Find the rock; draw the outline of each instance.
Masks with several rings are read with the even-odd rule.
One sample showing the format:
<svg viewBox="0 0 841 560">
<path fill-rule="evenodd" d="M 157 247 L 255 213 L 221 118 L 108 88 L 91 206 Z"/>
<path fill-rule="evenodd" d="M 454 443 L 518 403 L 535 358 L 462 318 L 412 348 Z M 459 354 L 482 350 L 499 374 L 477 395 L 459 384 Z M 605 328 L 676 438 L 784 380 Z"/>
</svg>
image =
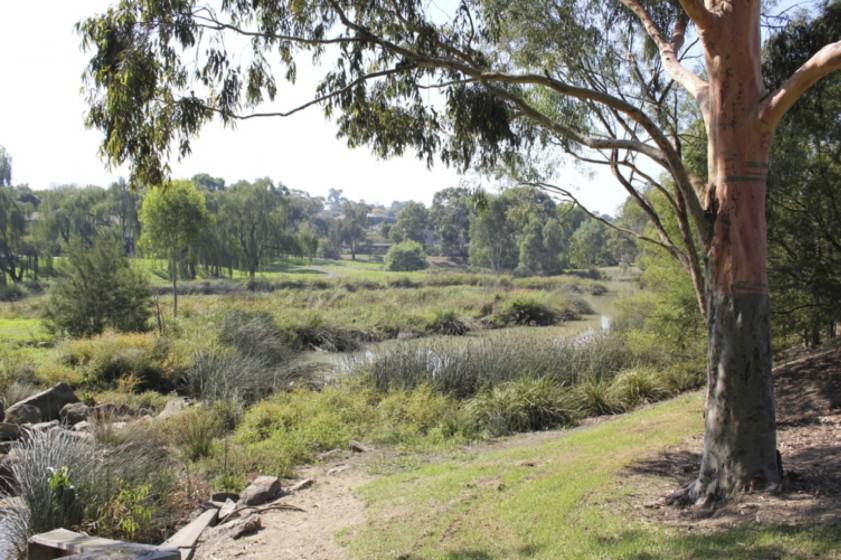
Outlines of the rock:
<svg viewBox="0 0 841 560">
<path fill-rule="evenodd" d="M 342 450 L 338 448 L 335 448 L 328 451 L 323 452 L 318 455 L 318 458 L 322 461 L 326 461 L 337 457 L 341 455 Z"/>
<path fill-rule="evenodd" d="M 5 416 L 5 412 L 3 403 L 4 402 L 0 401 L 0 421 L 4 421 Z"/>
<path fill-rule="evenodd" d="M 6 411 L 5 419 L 8 423 L 19 424 L 36 423 L 41 421 L 43 416 L 42 411 L 36 406 L 25 403 L 18 403 Z"/>
<path fill-rule="evenodd" d="M 68 385 L 64 383 L 59 383 L 48 389 L 12 405 L 6 413 L 9 423 L 26 423 L 18 420 L 23 413 L 23 409 L 30 406 L 35 407 L 39 413 L 38 418 L 30 417 L 27 421 L 35 423 L 59 419 L 59 413 L 66 404 L 79 402 L 79 400 Z M 33 414 L 32 409 L 28 409 L 26 414 Z"/>
<path fill-rule="evenodd" d="M 262 527 L 260 515 L 252 512 L 247 516 L 216 527 L 210 531 L 208 536 L 204 541 L 217 541 L 233 539 L 238 539 L 244 536 L 254 533 Z"/>
<path fill-rule="evenodd" d="M 240 498 L 239 503 L 243 505 L 254 506 L 263 504 L 281 496 L 282 490 L 280 482 L 277 477 L 267 476 L 259 476 L 247 487 Z"/>
<path fill-rule="evenodd" d="M 314 479 L 305 479 L 298 482 L 288 489 L 288 493 L 294 493 L 304 489 L 308 488 L 314 484 Z"/>
<path fill-rule="evenodd" d="M 220 522 L 224 522 L 224 520 L 234 512 L 236 508 L 236 504 L 233 500 L 229 499 L 220 507 L 218 517 L 219 515 Z"/>
<path fill-rule="evenodd" d="M 7 423 L 0 423 L 0 441 L 11 441 L 21 438 L 20 429 L 17 424 Z"/>
<path fill-rule="evenodd" d="M 339 474 L 348 470 L 351 468 L 350 465 L 339 465 L 337 466 L 332 468 L 328 470 L 326 474 L 330 476 L 334 475 Z"/>
<path fill-rule="evenodd" d="M 369 447 L 358 441 L 354 440 L 350 440 L 348 444 L 349 449 L 355 452 L 364 453 L 373 451 L 373 448 Z"/>
<path fill-rule="evenodd" d="M 81 432 L 84 431 L 89 431 L 91 428 L 91 423 L 86 420 L 77 423 L 72 426 L 73 431 Z"/>
<path fill-rule="evenodd" d="M 78 402 L 74 403 L 67 403 L 60 411 L 59 415 L 61 422 L 67 425 L 74 425 L 86 420 L 87 417 L 90 412 L 90 408 L 82 402 Z"/>
<path fill-rule="evenodd" d="M 169 401 L 168 401 L 164 409 L 156 418 L 160 420 L 166 419 L 176 415 L 191 406 L 193 402 L 192 399 L 184 397 L 180 397 Z"/>
<path fill-rule="evenodd" d="M 0 442 L 0 455 L 4 455 L 8 454 L 11 450 L 15 443 L 15 442 L 11 441 L 7 441 L 5 442 Z"/>
<path fill-rule="evenodd" d="M 224 503 L 229 500 L 231 500 L 236 503 L 240 498 L 239 494 L 234 493 L 230 492 L 218 492 L 212 494 L 210 499 L 214 502 Z"/>
<path fill-rule="evenodd" d="M 60 427 L 60 422 L 57 420 L 52 420 L 52 421 L 36 423 L 31 425 L 27 427 L 30 431 L 35 432 L 46 432 Z"/>
</svg>

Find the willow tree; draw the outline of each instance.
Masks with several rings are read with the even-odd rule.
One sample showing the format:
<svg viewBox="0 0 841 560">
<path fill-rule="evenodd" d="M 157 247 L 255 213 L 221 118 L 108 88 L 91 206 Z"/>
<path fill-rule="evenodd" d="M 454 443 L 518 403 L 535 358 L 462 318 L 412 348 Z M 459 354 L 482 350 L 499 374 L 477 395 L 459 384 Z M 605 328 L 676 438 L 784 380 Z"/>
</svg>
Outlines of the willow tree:
<svg viewBox="0 0 841 560">
<path fill-rule="evenodd" d="M 93 52 L 86 74 L 89 96 L 88 124 L 103 131 L 102 153 L 113 165 L 129 161 L 134 179 L 155 184 L 166 180 L 171 147 L 182 157 L 190 152 L 190 141 L 205 123 L 217 118 L 228 124 L 245 119 L 283 117 L 319 104 L 351 147 L 365 145 L 384 158 L 412 151 L 430 163 L 437 157 L 450 166 L 487 168 L 505 164 L 529 182 L 551 188 L 534 159 L 557 153 L 609 168 L 650 219 L 658 235 L 645 239 L 666 249 L 691 274 L 699 305 L 709 324 L 709 377 L 704 452 L 699 476 L 686 493 L 699 501 L 753 488 L 777 488 L 780 482 L 772 389 L 766 257 L 765 195 L 769 148 L 776 125 L 801 94 L 822 77 L 841 66 L 841 43 L 828 44 L 813 55 L 775 91 L 767 91 L 761 71 L 761 0 L 459 0 L 441 5 L 417 0 L 224 0 L 206 6 L 199 0 L 122 0 L 115 8 L 78 24 L 84 45 Z M 309 55 L 324 72 L 310 103 L 277 109 L 277 79 L 294 79 L 301 54 Z M 708 134 L 708 181 L 693 175 L 683 162 L 682 146 L 690 124 L 701 115 Z M 645 192 L 662 191 L 679 226 L 680 234 L 672 237 Z M 697 52 L 702 61 L 686 63 Z"/>
</svg>

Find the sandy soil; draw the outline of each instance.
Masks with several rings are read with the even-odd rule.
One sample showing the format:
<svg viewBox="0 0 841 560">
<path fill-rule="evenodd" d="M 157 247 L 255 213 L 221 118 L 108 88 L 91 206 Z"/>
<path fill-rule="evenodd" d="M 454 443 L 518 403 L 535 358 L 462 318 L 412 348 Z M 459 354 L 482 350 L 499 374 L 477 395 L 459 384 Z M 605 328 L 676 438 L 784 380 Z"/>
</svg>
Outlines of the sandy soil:
<svg viewBox="0 0 841 560">
<path fill-rule="evenodd" d="M 311 560 L 340 560 L 347 557 L 343 549 L 336 541 L 336 536 L 344 530 L 364 521 L 364 505 L 354 494 L 355 489 L 371 480 L 372 476 L 367 473 L 366 465 L 374 461 L 382 460 L 381 452 L 373 451 L 366 454 L 334 453 L 318 465 L 300 469 L 301 480 L 308 478 L 314 480 L 313 485 L 282 498 L 281 502 L 300 508 L 305 511 L 269 511 L 261 514 L 263 528 L 255 533 L 236 540 L 227 540 L 220 544 L 208 542 L 201 542 L 194 557 L 199 560 L 225 560 L 239 558 L 266 560 L 306 559 Z M 291 487 L 296 481 L 287 481 L 286 486 Z"/>
</svg>

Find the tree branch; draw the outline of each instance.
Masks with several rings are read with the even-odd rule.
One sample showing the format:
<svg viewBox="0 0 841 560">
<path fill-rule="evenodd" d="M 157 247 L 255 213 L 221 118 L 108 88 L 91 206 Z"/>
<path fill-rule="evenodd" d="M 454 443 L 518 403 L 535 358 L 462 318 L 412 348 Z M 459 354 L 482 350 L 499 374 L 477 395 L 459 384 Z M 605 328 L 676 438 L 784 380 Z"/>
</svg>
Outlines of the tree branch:
<svg viewBox="0 0 841 560">
<path fill-rule="evenodd" d="M 650 15 L 637 0 L 620 0 L 624 5 L 636 15 L 643 25 L 647 33 L 654 41 L 658 48 L 663 65 L 671 78 L 687 90 L 705 110 L 708 87 L 708 84 L 680 62 L 677 52 L 683 44 L 686 30 L 686 21 L 677 23 L 671 42 L 666 40 Z M 689 5 L 693 12 L 697 1 L 689 1 L 683 0 L 683 5 Z M 689 10 L 684 6 L 684 10 L 692 17 Z M 705 14 L 706 9 L 701 6 Z"/>
<path fill-rule="evenodd" d="M 771 130 L 775 129 L 782 117 L 806 91 L 822 78 L 837 70 L 841 69 L 841 41 L 825 45 L 787 79 L 777 90 L 763 100 L 759 108 L 759 120 Z"/>
<path fill-rule="evenodd" d="M 288 117 L 307 108 L 347 92 L 362 83 L 368 80 L 405 72 L 414 66 L 401 66 L 403 67 L 394 68 L 364 75 L 352 81 L 346 86 L 340 89 L 329 92 L 303 104 L 286 111 L 263 112 L 259 112 L 244 114 L 235 113 L 202 104 L 203 108 L 219 113 L 224 117 L 239 120 L 246 120 L 254 118 L 269 117 Z"/>
<path fill-rule="evenodd" d="M 516 105 L 526 116 L 548 128 L 560 136 L 587 147 L 594 149 L 622 149 L 641 153 L 649 157 L 656 162 L 668 168 L 668 163 L 664 154 L 655 147 L 637 141 L 612 138 L 602 138 L 589 136 L 556 122 L 539 111 L 520 97 L 511 93 L 504 89 L 485 82 L 485 87 Z"/>
</svg>

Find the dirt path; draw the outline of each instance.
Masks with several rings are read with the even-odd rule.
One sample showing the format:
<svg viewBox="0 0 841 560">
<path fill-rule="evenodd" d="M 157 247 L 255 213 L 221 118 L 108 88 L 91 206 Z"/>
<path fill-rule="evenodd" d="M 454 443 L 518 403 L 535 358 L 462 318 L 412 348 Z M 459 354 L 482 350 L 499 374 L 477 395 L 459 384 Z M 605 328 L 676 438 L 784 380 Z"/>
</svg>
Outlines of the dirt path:
<svg viewBox="0 0 841 560">
<path fill-rule="evenodd" d="M 301 480 L 308 478 L 315 481 L 313 485 L 284 498 L 282 502 L 302 508 L 304 512 L 286 511 L 265 512 L 261 516 L 263 528 L 255 534 L 213 546 L 203 543 L 198 548 L 195 557 L 199 560 L 228 560 L 238 558 L 261 560 L 341 560 L 347 558 L 346 552 L 336 541 L 336 537 L 341 531 L 364 521 L 364 504 L 355 495 L 354 490 L 372 479 L 366 468 L 368 464 L 379 459 L 379 453 L 375 451 L 367 454 L 349 455 L 327 460 L 322 464 L 300 469 Z"/>
</svg>

